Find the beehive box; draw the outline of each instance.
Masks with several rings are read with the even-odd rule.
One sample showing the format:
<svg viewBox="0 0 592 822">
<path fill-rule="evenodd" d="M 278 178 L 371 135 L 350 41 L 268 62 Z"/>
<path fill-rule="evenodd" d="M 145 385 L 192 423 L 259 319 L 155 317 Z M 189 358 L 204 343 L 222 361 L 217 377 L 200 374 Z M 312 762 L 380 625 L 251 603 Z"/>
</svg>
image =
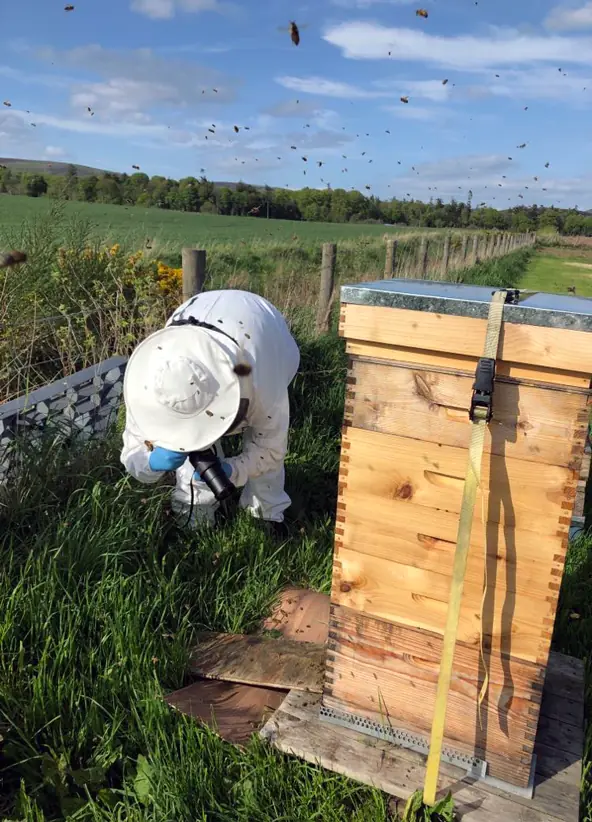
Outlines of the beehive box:
<svg viewBox="0 0 592 822">
<path fill-rule="evenodd" d="M 327 664 L 322 704 L 325 711 L 343 712 L 429 739 L 470 438 L 469 408 L 476 364 L 483 351 L 492 289 L 421 281 L 395 280 L 343 287 L 339 333 L 346 338 L 349 366 L 342 445 Z M 480 492 L 477 497 L 447 713 L 445 744 L 454 751 L 486 760 L 489 775 L 519 787 L 528 786 L 541 698 L 587 429 L 592 361 L 592 300 L 532 293 L 505 307 L 498 354 L 493 416 L 486 437 Z M 487 678 L 487 694 L 479 706 L 479 694 Z"/>
</svg>

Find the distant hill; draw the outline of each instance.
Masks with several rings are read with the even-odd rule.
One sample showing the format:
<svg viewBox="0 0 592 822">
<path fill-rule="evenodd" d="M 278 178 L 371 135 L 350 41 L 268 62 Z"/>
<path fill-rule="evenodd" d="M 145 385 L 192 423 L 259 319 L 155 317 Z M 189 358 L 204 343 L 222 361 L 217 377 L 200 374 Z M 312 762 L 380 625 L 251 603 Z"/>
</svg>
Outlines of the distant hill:
<svg viewBox="0 0 592 822">
<path fill-rule="evenodd" d="M 87 177 L 93 175 L 99 175 L 107 173 L 124 173 L 122 172 L 108 172 L 105 170 L 82 165 L 51 161 L 45 161 L 10 158 L 0 158 L 0 166 L 5 166 L 15 172 L 22 172 L 40 174 L 50 176 L 65 176 L 71 164 L 75 166 L 79 177 Z M 213 181 L 213 185 L 217 188 L 222 187 L 227 187 L 235 191 L 238 182 Z M 127 173 L 131 175 L 136 171 L 131 168 Z M 199 179 L 201 175 L 195 174 L 194 176 Z"/>
<path fill-rule="evenodd" d="M 3 165 L 15 172 L 23 172 L 49 175 L 64 176 L 71 164 L 67 163 L 52 161 L 44 161 L 9 158 L 0 158 L 0 165 Z M 79 177 L 84 177 L 103 174 L 105 170 L 77 164 L 72 164 L 76 167 Z"/>
</svg>

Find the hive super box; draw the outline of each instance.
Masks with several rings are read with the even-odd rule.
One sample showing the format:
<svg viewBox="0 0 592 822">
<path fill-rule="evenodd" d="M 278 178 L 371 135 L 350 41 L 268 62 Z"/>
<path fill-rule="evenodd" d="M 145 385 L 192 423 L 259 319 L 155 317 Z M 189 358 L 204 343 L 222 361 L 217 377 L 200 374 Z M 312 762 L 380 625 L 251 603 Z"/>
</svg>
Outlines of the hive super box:
<svg viewBox="0 0 592 822">
<path fill-rule="evenodd" d="M 468 414 L 476 365 L 483 353 L 491 288 L 406 280 L 392 280 L 342 288 L 340 334 L 346 338 L 349 366 L 342 445 L 327 664 L 322 705 L 324 711 L 342 713 L 429 739 L 471 430 Z M 568 533 L 587 433 L 592 359 L 592 300 L 538 293 L 521 296 L 517 304 L 506 304 L 499 347 L 492 419 L 486 436 L 481 485 L 477 497 L 447 713 L 445 744 L 459 754 L 486 760 L 489 775 L 520 787 L 528 786 L 542 692 L 568 542 Z M 479 695 L 487 677 L 487 693 L 480 706 Z"/>
</svg>

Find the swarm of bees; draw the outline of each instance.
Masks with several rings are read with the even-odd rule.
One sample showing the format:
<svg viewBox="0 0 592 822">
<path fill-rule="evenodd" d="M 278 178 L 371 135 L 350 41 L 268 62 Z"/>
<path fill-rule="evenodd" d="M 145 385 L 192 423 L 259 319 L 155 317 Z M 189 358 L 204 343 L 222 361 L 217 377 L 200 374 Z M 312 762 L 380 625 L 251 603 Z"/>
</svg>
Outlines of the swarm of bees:
<svg viewBox="0 0 592 822">
<path fill-rule="evenodd" d="M 427 19 L 429 15 L 427 10 L 421 8 L 416 10 L 416 16 L 421 17 L 425 19 Z"/>
</svg>

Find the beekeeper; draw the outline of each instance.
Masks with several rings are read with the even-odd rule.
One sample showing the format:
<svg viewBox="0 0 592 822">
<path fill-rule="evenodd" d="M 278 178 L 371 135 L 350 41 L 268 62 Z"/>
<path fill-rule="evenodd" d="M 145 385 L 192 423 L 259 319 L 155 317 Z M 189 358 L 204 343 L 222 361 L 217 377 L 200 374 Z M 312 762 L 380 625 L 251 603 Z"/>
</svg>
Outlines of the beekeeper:
<svg viewBox="0 0 592 822">
<path fill-rule="evenodd" d="M 284 488 L 284 467 L 289 425 L 288 387 L 299 367 L 299 350 L 281 313 L 262 297 L 238 289 L 203 292 L 181 305 L 162 328 L 140 343 L 129 358 L 124 381 L 126 419 L 121 460 L 129 473 L 143 483 L 156 483 L 168 470 L 176 472 L 176 485 L 172 497 L 172 509 L 192 521 L 213 521 L 218 501 L 187 458 L 189 453 L 214 447 L 227 477 L 241 492 L 239 504 L 257 518 L 279 523 L 291 501 Z M 243 447 L 240 456 L 224 458 L 220 438 L 243 431 Z"/>
</svg>

